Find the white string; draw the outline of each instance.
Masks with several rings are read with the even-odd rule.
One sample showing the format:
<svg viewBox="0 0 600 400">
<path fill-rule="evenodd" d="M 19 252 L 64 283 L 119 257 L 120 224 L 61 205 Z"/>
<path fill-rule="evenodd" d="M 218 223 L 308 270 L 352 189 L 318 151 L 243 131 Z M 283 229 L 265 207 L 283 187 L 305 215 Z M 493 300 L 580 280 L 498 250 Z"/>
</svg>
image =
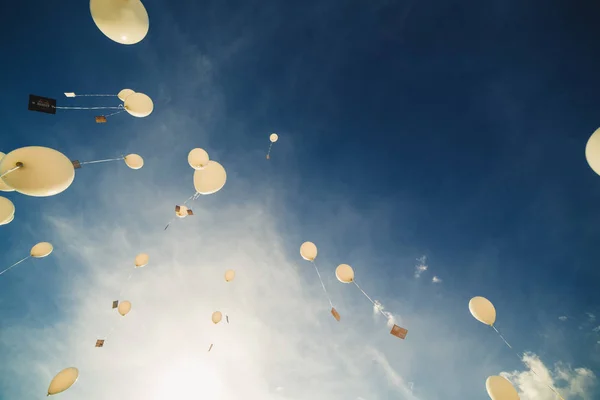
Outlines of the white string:
<svg viewBox="0 0 600 400">
<path fill-rule="evenodd" d="M 0 272 L 0 276 L 1 275 L 8 271 L 14 267 L 18 265 L 26 260 L 32 256 L 30 255 L 28 255 L 28 256 L 20 260 L 4 270 Z"/>
<path fill-rule="evenodd" d="M 66 107 L 56 106 L 53 108 L 57 109 L 74 110 L 88 110 L 107 109 L 119 109 L 122 107 L 114 107 L 110 106 L 100 107 Z"/>
<path fill-rule="evenodd" d="M 388 315 L 385 314 L 381 308 L 380 305 L 376 304 L 360 286 L 353 280 L 353 282 L 360 291 L 370 300 L 373 305 L 384 317 L 388 318 Z"/>
<path fill-rule="evenodd" d="M 75 94 L 74 98 L 75 97 L 115 97 L 118 95 L 112 94 Z"/>
<path fill-rule="evenodd" d="M 13 172 L 22 167 L 23 167 L 23 164 L 21 163 L 16 163 L 18 164 L 14 167 L 6 171 L 0 175 L 0 179 L 1 178 Z"/>
<path fill-rule="evenodd" d="M 185 205 L 191 200 L 196 200 L 198 195 L 200 194 L 196 192 L 186 200 L 183 204 L 184 205 Z M 176 218 L 177 217 L 173 217 L 164 228 L 165 232 L 167 230 L 171 223 L 173 223 Z"/>
<path fill-rule="evenodd" d="M 311 262 L 315 268 L 316 272 L 318 276 L 323 289 L 330 304 L 332 308 L 334 308 L 333 304 L 329 295 L 326 289 L 323 281 L 318 268 L 313 260 L 311 260 Z"/>
<path fill-rule="evenodd" d="M 272 141 L 269 146 L 268 152 L 266 158 L 269 159 L 270 157 L 270 153 L 273 143 Z"/>
<path fill-rule="evenodd" d="M 92 161 L 80 162 L 80 165 L 92 164 L 99 163 L 116 161 L 123 160 L 126 158 L 122 156 L 119 158 L 108 159 L 98 160 Z"/>
<path fill-rule="evenodd" d="M 121 113 L 125 111 L 126 110 L 122 109 L 120 110 L 103 116 L 106 118 L 107 118 L 114 115 Z"/>
</svg>

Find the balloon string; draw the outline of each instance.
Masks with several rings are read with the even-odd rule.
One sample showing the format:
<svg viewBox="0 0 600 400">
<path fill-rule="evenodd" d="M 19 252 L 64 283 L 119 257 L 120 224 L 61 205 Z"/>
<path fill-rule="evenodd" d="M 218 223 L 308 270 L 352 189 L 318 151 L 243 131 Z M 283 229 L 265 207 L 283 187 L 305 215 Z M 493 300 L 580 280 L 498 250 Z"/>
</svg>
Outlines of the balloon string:
<svg viewBox="0 0 600 400">
<path fill-rule="evenodd" d="M 378 304 L 375 303 L 361 287 L 357 284 L 355 280 L 353 280 L 353 282 L 360 291 L 370 300 L 373 305 L 384 317 L 388 318 L 388 315 L 385 314 Z"/>
<path fill-rule="evenodd" d="M 118 107 L 107 106 L 103 107 L 64 107 L 57 106 L 53 107 L 56 109 L 75 110 L 89 110 L 108 109 L 118 109 L 122 108 L 122 106 Z"/>
<path fill-rule="evenodd" d="M 122 110 L 117 111 L 103 116 L 106 118 L 117 114 L 124 112 L 123 108 Z"/>
<path fill-rule="evenodd" d="M 311 262 L 315 268 L 316 272 L 318 276 L 323 289 L 330 304 L 332 308 L 334 308 L 333 304 L 329 295 L 327 291 L 321 276 L 317 266 L 315 262 L 313 261 L 311 261 Z"/>
<path fill-rule="evenodd" d="M 75 97 L 115 97 L 118 95 L 110 94 L 75 94 L 74 98 Z"/>
<path fill-rule="evenodd" d="M 131 271 L 126 281 L 123 285 L 120 291 L 118 296 L 118 300 L 119 300 L 127 284 L 130 280 L 133 274 L 133 271 Z"/>
<path fill-rule="evenodd" d="M 531 366 L 526 364 L 523 360 L 521 355 L 517 352 L 515 350 L 515 353 L 519 359 L 526 367 L 530 369 L 532 373 L 542 380 L 541 378 L 537 373 Z M 514 350 L 512 346 L 510 345 L 499 331 L 494 325 L 491 325 L 492 327 L 508 347 L 512 350 Z M 551 390 L 562 400 L 564 400 L 564 399 L 556 389 L 549 384 L 542 381 Z"/>
<path fill-rule="evenodd" d="M 0 272 L 0 276 L 1 275 L 8 271 L 19 264 L 23 262 L 32 256 L 29 255 L 28 256 L 20 260 L 9 267 Z"/>
<path fill-rule="evenodd" d="M 19 162 L 18 162 L 15 167 L 12 168 L 6 171 L 0 175 L 0 179 L 1 178 L 23 167 L 23 164 Z"/>
<path fill-rule="evenodd" d="M 273 143 L 272 141 L 269 146 L 268 152 L 267 155 L 267 159 L 271 158 L 270 157 L 270 153 Z"/>
<path fill-rule="evenodd" d="M 123 160 L 126 158 L 122 156 L 118 158 L 108 159 L 98 160 L 92 161 L 80 162 L 80 165 L 91 164 L 99 163 L 116 161 Z"/>
<path fill-rule="evenodd" d="M 182 204 L 185 205 L 191 200 L 196 200 L 197 197 L 195 196 L 200 195 L 196 192 L 186 200 L 186 201 Z M 164 230 L 167 230 L 171 223 L 173 223 L 176 218 L 177 217 L 173 217 L 168 223 L 165 227 Z"/>
</svg>

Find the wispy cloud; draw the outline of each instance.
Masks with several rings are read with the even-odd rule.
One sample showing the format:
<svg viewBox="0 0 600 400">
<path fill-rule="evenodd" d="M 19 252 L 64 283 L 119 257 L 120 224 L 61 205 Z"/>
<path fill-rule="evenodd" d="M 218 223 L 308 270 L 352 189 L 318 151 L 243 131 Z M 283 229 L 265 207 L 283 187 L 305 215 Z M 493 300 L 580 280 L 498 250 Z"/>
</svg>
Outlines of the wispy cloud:
<svg viewBox="0 0 600 400">
<path fill-rule="evenodd" d="M 589 322 L 595 322 L 596 318 L 595 314 L 594 314 L 590 312 L 586 312 L 586 313 L 588 317 Z"/>
<path fill-rule="evenodd" d="M 540 360 L 538 356 L 532 353 L 524 353 L 522 360 L 530 369 L 526 371 L 501 372 L 501 375 L 512 381 L 519 392 L 521 400 L 555 400 L 557 395 L 547 386 L 551 386 L 558 390 L 565 399 L 576 398 L 579 396 L 584 399 L 591 398 L 591 391 L 596 383 L 596 376 L 590 369 L 584 368 L 572 368 L 562 363 L 557 363 L 552 371 Z M 531 371 L 534 370 L 535 374 Z"/>
<path fill-rule="evenodd" d="M 559 320 L 565 322 L 563 321 L 567 321 L 568 317 L 566 316 L 562 316 L 558 317 Z"/>
<path fill-rule="evenodd" d="M 426 271 L 428 267 L 426 263 L 427 259 L 425 255 L 417 259 L 417 265 L 415 265 L 415 270 L 414 274 L 415 278 L 420 278 L 421 274 Z"/>
<path fill-rule="evenodd" d="M 440 277 L 435 276 L 432 278 L 432 282 L 435 283 L 441 283 L 442 281 L 442 279 L 438 278 Z"/>
<path fill-rule="evenodd" d="M 387 323 L 388 327 L 392 327 L 397 321 L 396 317 L 390 312 L 389 311 L 385 311 L 385 307 L 382 305 L 380 301 L 376 300 L 375 299 L 375 303 L 373 307 L 373 314 L 376 316 L 380 316 L 378 315 L 383 314 L 387 319 Z"/>
<path fill-rule="evenodd" d="M 378 350 L 374 348 L 369 348 L 368 352 L 379 366 L 390 384 L 407 400 L 420 400 L 413 394 L 412 385 L 407 384 L 403 377 L 391 366 L 386 356 Z"/>
</svg>

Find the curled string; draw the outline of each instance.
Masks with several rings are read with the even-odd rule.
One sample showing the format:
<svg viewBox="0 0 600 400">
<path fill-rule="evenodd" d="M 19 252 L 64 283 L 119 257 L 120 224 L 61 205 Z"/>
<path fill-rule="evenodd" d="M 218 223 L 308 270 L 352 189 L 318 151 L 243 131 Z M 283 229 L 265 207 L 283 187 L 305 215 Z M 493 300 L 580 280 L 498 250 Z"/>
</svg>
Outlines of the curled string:
<svg viewBox="0 0 600 400">
<path fill-rule="evenodd" d="M 1 275 L 8 271 L 14 267 L 18 265 L 26 260 L 31 257 L 29 254 L 28 256 L 18 261 L 9 267 L 0 272 L 0 276 Z"/>
<path fill-rule="evenodd" d="M 360 286 L 353 280 L 353 282 L 356 286 L 369 300 L 373 305 L 384 317 L 388 318 L 388 315 L 385 314 L 381 308 L 380 305 L 376 304 Z"/>
<path fill-rule="evenodd" d="M 22 163 L 18 163 L 16 166 L 6 171 L 0 175 L 0 179 L 1 178 L 17 170 L 23 166 L 23 164 Z"/>
<path fill-rule="evenodd" d="M 56 106 L 53 108 L 57 109 L 74 110 L 89 110 L 108 109 L 119 109 L 123 106 L 119 107 L 106 106 L 102 107 L 68 107 Z"/>
<path fill-rule="evenodd" d="M 318 268 L 315 262 L 311 260 L 311 262 L 315 268 L 316 272 L 318 276 L 323 289 L 330 304 L 332 308 L 334 308 L 333 304 L 329 295 L 327 291 L 321 276 Z"/>
<path fill-rule="evenodd" d="M 80 162 L 80 165 L 93 164 L 98 163 L 109 162 L 123 160 L 126 158 L 123 156 L 122 156 L 118 158 L 107 159 L 91 161 Z"/>
<path fill-rule="evenodd" d="M 562 400 L 564 400 L 564 399 L 556 389 L 549 384 L 544 382 L 534 369 L 530 366 L 525 363 L 522 359 L 522 357 L 519 353 L 515 351 L 515 353 L 519 359 L 526 367 L 530 369 L 532 373 L 542 381 L 551 390 Z M 514 350 L 512 346 L 510 345 L 499 331 L 494 325 L 491 325 L 492 327 L 507 346 L 512 350 Z"/>
</svg>

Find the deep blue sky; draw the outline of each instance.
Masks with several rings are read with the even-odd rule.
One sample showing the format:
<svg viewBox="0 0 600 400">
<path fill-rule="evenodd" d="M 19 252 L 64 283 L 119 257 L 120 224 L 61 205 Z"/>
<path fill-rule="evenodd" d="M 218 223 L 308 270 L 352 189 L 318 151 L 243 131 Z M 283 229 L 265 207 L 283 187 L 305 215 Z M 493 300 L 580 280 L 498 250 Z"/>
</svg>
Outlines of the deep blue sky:
<svg viewBox="0 0 600 400">
<path fill-rule="evenodd" d="M 600 58 L 598 15 L 600 8 L 591 1 L 527 1 L 510 0 L 472 1 L 306 1 L 295 3 L 267 0 L 261 2 L 223 1 L 172 2 L 145 0 L 151 22 L 149 35 L 139 45 L 121 46 L 105 38 L 93 24 L 86 2 L 14 2 L 1 26 L 2 44 L 0 113 L 3 153 L 25 145 L 43 145 L 59 149 L 70 157 L 84 159 L 76 154 L 110 157 L 143 145 L 148 157 L 172 153 L 183 158 L 192 146 L 178 141 L 180 126 L 167 126 L 161 143 L 142 143 L 143 131 L 159 125 L 168 108 L 197 108 L 197 124 L 210 119 L 210 143 L 203 147 L 212 148 L 234 165 L 237 154 L 266 150 L 268 132 L 280 133 L 268 171 L 284 190 L 286 181 L 295 188 L 280 207 L 317 238 L 331 234 L 319 228 L 321 212 L 333 220 L 342 200 L 373 217 L 367 226 L 355 226 L 338 245 L 346 251 L 358 241 L 368 241 L 374 254 L 374 278 L 391 294 L 400 275 L 411 278 L 414 258 L 427 254 L 432 271 L 444 280 L 436 293 L 449 299 L 462 323 L 471 323 L 466 304 L 471 296 L 484 295 L 511 314 L 498 321 L 509 332 L 520 332 L 518 349 L 534 349 L 551 360 L 571 361 L 600 373 L 597 339 L 574 328 L 562 342 L 539 342 L 539 333 L 557 325 L 561 314 L 585 320 L 585 312 L 600 313 L 599 269 L 600 249 L 600 178 L 585 164 L 584 149 L 588 137 L 599 126 Z M 147 93 L 155 100 L 155 113 L 141 121 L 121 114 L 105 125 L 94 125 L 91 112 L 60 112 L 54 116 L 27 111 L 28 93 L 57 98 L 60 104 L 67 104 L 62 92 L 115 93 L 125 86 Z M 34 224 L 43 202 L 77 202 L 65 194 L 52 199 L 32 199 L 10 193 L 20 218 L 0 230 L 2 265 L 13 259 L 17 246 L 27 248 L 35 238 L 19 239 L 17 222 Z M 212 63 L 211 85 L 219 89 L 217 116 L 202 102 L 208 97 L 201 82 L 194 69 L 181 68 L 178 57 L 203 53 Z M 267 170 L 235 165 L 237 179 L 255 179 Z M 150 179 L 169 180 L 167 171 L 145 171 Z M 408 302 L 418 312 L 421 294 L 413 292 Z M 304 213 L 314 213 L 314 218 L 300 219 Z M 134 129 L 138 142 L 130 142 Z"/>
</svg>

